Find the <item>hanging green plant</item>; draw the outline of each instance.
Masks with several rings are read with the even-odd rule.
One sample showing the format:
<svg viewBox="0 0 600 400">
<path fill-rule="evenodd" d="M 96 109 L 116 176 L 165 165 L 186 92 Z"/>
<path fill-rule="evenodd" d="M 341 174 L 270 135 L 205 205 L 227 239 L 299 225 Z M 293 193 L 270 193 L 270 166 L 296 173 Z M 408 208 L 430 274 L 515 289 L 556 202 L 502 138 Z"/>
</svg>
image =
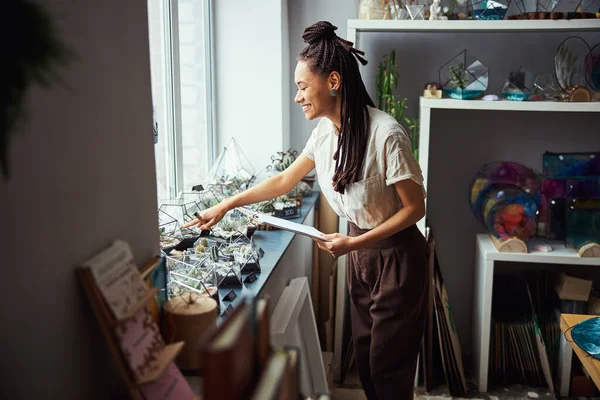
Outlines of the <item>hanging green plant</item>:
<svg viewBox="0 0 600 400">
<path fill-rule="evenodd" d="M 35 84 L 45 88 L 51 87 L 55 81 L 64 84 L 58 73 L 59 68 L 68 66 L 75 57 L 74 53 L 62 42 L 50 15 L 43 6 L 32 1 L 24 0 L 11 0 L 2 4 L 2 12 L 0 12 L 0 49 L 2 49 L 2 62 L 0 62 L 0 169 L 5 179 L 9 178 L 10 174 L 9 151 L 13 136 L 17 132 L 19 124 L 23 123 L 26 118 L 25 98 L 28 90 Z"/>
</svg>

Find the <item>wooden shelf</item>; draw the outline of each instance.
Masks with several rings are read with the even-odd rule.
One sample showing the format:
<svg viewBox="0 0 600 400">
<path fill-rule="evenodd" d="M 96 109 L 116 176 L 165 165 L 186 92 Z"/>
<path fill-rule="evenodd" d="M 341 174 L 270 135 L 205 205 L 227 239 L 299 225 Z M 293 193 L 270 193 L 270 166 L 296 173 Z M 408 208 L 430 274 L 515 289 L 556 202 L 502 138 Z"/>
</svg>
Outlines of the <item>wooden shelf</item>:
<svg viewBox="0 0 600 400">
<path fill-rule="evenodd" d="M 592 357 L 583 350 L 575 343 L 573 341 L 571 335 L 571 328 L 577 324 L 588 319 L 597 317 L 596 316 L 572 314 L 562 314 L 560 320 L 560 328 L 584 367 L 591 377 L 597 388 L 600 388 L 600 361 Z"/>
<path fill-rule="evenodd" d="M 493 244 L 488 234 L 478 234 L 477 237 L 483 257 L 488 260 L 501 261 L 557 264 L 580 265 L 589 265 L 600 266 L 600 258 L 580 257 L 577 251 L 566 247 L 563 241 L 544 240 L 537 238 L 531 239 L 527 244 L 529 249 L 529 253 L 517 253 L 499 252 Z M 545 252 L 533 250 L 535 244 L 549 244 L 553 247 L 553 251 L 549 252 Z"/>
<path fill-rule="evenodd" d="M 119 325 L 134 317 L 140 310 L 147 306 L 151 299 L 159 292 L 159 288 L 155 288 L 149 289 L 145 296 L 141 299 L 129 313 L 129 314 L 118 320 L 114 320 L 113 325 Z"/>
<path fill-rule="evenodd" d="M 494 101 L 472 100 L 440 99 L 427 99 L 420 97 L 420 104 L 422 108 L 439 109 L 470 110 L 505 111 L 519 111 L 542 112 L 600 112 L 600 102 L 575 103 L 546 101 L 527 101 L 523 102 L 504 100 Z"/>
<path fill-rule="evenodd" d="M 560 20 L 514 20 L 492 21 L 464 20 L 437 21 L 421 20 L 366 20 L 350 19 L 347 23 L 347 28 L 362 32 L 408 32 L 412 31 L 473 32 L 526 32 L 555 31 L 589 31 L 600 30 L 600 19 Z"/>
<path fill-rule="evenodd" d="M 150 383 L 156 381 L 163 374 L 166 369 L 177 356 L 182 349 L 184 345 L 183 341 L 171 344 L 170 344 L 165 347 L 159 356 L 157 360 L 158 368 L 149 373 L 142 377 L 138 380 L 138 384 L 142 385 Z"/>
</svg>

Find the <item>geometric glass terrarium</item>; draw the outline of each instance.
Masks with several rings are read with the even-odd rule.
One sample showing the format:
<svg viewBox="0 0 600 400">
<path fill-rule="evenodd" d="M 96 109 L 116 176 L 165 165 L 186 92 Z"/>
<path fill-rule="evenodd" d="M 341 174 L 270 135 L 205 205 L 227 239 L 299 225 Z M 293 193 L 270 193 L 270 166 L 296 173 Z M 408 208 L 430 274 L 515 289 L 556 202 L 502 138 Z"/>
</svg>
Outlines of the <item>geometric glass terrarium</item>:
<svg viewBox="0 0 600 400">
<path fill-rule="evenodd" d="M 535 78 L 533 92 L 530 100 L 536 100 L 540 101 L 547 100 L 552 100 L 557 94 L 557 86 L 555 78 L 553 74 L 546 74 L 544 75 L 539 75 Z"/>
<path fill-rule="evenodd" d="M 165 213 L 170 216 L 176 220 L 182 225 L 188 222 L 191 222 L 197 218 L 193 214 L 202 211 L 205 207 L 201 207 L 199 203 L 193 200 L 183 198 L 177 199 L 167 200 L 160 205 L 159 210 Z"/>
<path fill-rule="evenodd" d="M 511 0 L 468 0 L 468 7 L 470 14 L 474 19 L 481 20 L 503 20 L 511 3 Z"/>
<path fill-rule="evenodd" d="M 524 101 L 529 99 L 533 92 L 535 79 L 534 74 L 520 66 L 518 71 L 514 72 L 510 72 L 509 76 L 504 85 L 501 92 L 502 96 L 509 100 L 516 101 Z"/>
<path fill-rule="evenodd" d="M 218 288 L 222 288 L 239 287 L 243 286 L 241 271 L 241 266 L 233 260 L 233 251 L 231 251 L 231 255 L 227 254 L 229 249 L 227 244 L 223 244 L 219 246 L 216 245 L 209 248 L 209 253 L 206 262 L 207 266 L 214 271 L 216 279 L 216 284 Z"/>
<path fill-rule="evenodd" d="M 243 191 L 249 188 L 255 179 L 255 171 L 250 162 L 233 137 L 228 144 L 219 155 L 207 175 L 203 183 L 204 189 L 213 191 L 216 196 L 221 199 L 228 197 L 235 193 Z"/>
<path fill-rule="evenodd" d="M 165 249 L 173 247 L 180 243 L 183 239 L 183 235 L 181 231 L 179 222 L 174 218 L 163 211 L 158 209 L 160 241 L 161 249 L 165 250 Z"/>
<path fill-rule="evenodd" d="M 451 98 L 465 100 L 476 98 L 484 93 L 488 86 L 489 75 L 487 67 L 474 57 L 468 54 L 467 50 L 464 50 L 451 59 L 439 69 L 439 81 L 441 84 L 443 92 Z"/>
<path fill-rule="evenodd" d="M 201 257 L 187 256 L 182 259 L 166 256 L 167 276 L 167 290 L 168 298 L 179 296 L 189 292 L 208 296 L 219 302 L 215 271 L 208 265 L 206 257 Z"/>
<path fill-rule="evenodd" d="M 408 0 L 406 5 L 404 5 L 408 18 L 406 19 L 417 20 L 424 20 L 425 18 L 425 5 L 423 4 L 420 5 L 415 3 L 418 1 L 412 1 Z"/>
</svg>

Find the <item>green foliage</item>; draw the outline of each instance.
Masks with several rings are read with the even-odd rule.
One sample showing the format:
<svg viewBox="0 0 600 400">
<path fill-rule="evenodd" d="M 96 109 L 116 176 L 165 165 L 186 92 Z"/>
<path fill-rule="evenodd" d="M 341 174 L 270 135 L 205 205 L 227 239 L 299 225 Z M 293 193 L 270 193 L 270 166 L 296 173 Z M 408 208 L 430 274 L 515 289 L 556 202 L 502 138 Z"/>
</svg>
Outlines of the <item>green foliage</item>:
<svg viewBox="0 0 600 400">
<path fill-rule="evenodd" d="M 0 168 L 4 177 L 9 178 L 9 149 L 12 137 L 20 124 L 24 122 L 26 116 L 25 101 L 27 91 L 35 84 L 45 88 L 50 88 L 55 81 L 64 84 L 59 75 L 59 69 L 68 65 L 75 59 L 75 55 L 60 39 L 56 28 L 48 12 L 37 2 L 26 0 L 11 0 L 3 4 L 0 14 L 0 47 L 2 51 L 2 62 L 0 62 Z"/>
<path fill-rule="evenodd" d="M 452 75 L 451 81 L 453 85 L 457 88 L 464 90 L 468 81 L 464 67 L 464 63 L 460 63 L 457 65 L 450 65 L 449 69 Z"/>
<path fill-rule="evenodd" d="M 406 104 L 406 98 L 402 98 L 401 100 L 397 100 L 394 94 L 399 78 L 399 73 L 396 67 L 396 57 L 395 50 L 392 50 L 389 55 L 384 55 L 382 60 L 379 64 L 376 74 L 376 100 L 378 108 L 392 116 L 402 125 L 403 125 L 409 134 L 412 145 L 412 153 L 418 161 L 419 131 L 419 123 L 418 118 L 411 119 L 404 116 L 404 112 L 408 108 Z"/>
</svg>

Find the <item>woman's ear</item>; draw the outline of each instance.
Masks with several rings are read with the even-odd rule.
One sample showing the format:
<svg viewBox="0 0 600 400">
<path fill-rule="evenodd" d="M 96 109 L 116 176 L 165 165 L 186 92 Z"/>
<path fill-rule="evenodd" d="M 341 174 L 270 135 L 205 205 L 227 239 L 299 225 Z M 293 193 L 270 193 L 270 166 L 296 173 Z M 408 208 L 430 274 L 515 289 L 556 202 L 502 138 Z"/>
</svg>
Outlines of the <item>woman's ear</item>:
<svg viewBox="0 0 600 400">
<path fill-rule="evenodd" d="M 329 76 L 328 81 L 330 90 L 335 90 L 339 91 L 340 90 L 341 82 L 341 77 L 338 71 L 332 71 Z"/>
</svg>

